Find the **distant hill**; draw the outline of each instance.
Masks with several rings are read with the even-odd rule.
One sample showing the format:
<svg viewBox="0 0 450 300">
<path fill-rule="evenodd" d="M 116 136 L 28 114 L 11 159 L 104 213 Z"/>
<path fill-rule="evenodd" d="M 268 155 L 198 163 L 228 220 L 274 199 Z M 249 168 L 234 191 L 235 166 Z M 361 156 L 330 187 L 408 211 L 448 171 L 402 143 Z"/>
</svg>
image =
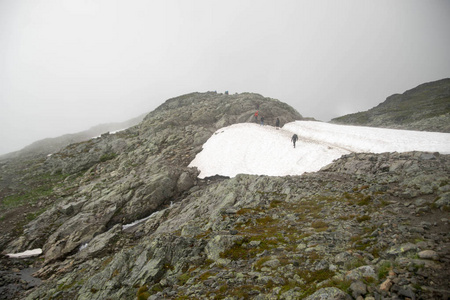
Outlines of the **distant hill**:
<svg viewBox="0 0 450 300">
<path fill-rule="evenodd" d="M 143 114 L 127 121 L 101 124 L 84 131 L 72 134 L 67 134 L 53 138 L 47 138 L 34 142 L 20 150 L 6 154 L 0 156 L 0 160 L 3 159 L 14 158 L 20 156 L 30 156 L 54 153 L 71 144 L 82 142 L 105 133 L 125 129 L 138 124 L 142 121 L 146 114 Z"/>
<path fill-rule="evenodd" d="M 395 94 L 389 97 L 382 103 L 368 111 L 351 114 L 336 118 L 331 120 L 332 123 L 357 125 L 378 127 L 391 128 L 426 131 L 446 132 L 450 132 L 450 78 L 446 78 L 438 81 L 426 83 L 418 86 L 401 94 Z"/>
</svg>

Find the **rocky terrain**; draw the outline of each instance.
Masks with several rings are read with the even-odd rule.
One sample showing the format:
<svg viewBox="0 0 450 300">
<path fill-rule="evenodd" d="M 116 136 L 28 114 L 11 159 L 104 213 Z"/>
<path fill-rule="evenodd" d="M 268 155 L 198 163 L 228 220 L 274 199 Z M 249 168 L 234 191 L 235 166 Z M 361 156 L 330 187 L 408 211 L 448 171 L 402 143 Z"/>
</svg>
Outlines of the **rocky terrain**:
<svg viewBox="0 0 450 300">
<path fill-rule="evenodd" d="M 450 78 L 446 78 L 438 81 L 422 84 L 417 87 L 407 91 L 402 94 L 395 94 L 389 97 L 383 102 L 377 106 L 367 111 L 347 115 L 333 119 L 332 123 L 367 126 L 378 127 L 403 129 L 425 131 L 450 132 Z"/>
<path fill-rule="evenodd" d="M 447 299 L 450 293 L 448 283 L 450 264 L 449 210 L 450 206 L 449 155 L 417 152 L 408 153 L 352 154 L 343 157 L 318 172 L 295 176 L 277 177 L 244 175 L 228 178 L 218 176 L 201 180 L 197 178 L 198 170 L 187 167 L 209 137 L 218 129 L 235 123 L 253 122 L 253 114 L 257 107 L 270 126 L 278 116 L 282 123 L 303 119 L 300 114 L 282 102 L 255 94 L 224 95 L 215 93 L 193 93 L 169 100 L 147 116 L 139 125 L 117 134 L 105 134 L 98 138 L 72 145 L 49 157 L 40 157 L 30 161 L 11 160 L 1 161 L 1 250 L 5 253 L 13 253 L 35 248 L 43 248 L 42 256 L 23 260 L 0 257 L 0 298 L 35 299 L 363 299 Z"/>
</svg>

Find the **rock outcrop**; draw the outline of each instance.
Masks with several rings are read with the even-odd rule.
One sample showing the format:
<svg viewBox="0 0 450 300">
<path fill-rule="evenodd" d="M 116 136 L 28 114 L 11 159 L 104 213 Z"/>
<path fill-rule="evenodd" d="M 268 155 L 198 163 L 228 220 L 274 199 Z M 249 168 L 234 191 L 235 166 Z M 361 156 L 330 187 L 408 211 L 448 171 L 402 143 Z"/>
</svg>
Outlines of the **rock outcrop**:
<svg viewBox="0 0 450 300">
<path fill-rule="evenodd" d="M 389 97 L 382 103 L 368 111 L 351 114 L 336 118 L 331 121 L 332 123 L 378 127 L 426 131 L 450 132 L 450 78 L 423 84 L 402 94 L 396 94 Z"/>
<path fill-rule="evenodd" d="M 29 174 L 46 174 L 52 184 L 52 193 L 32 199 L 43 212 L 25 226 L 20 235 L 2 236 L 3 251 L 14 252 L 39 247 L 44 249 L 43 258 L 26 263 L 39 268 L 33 276 L 44 280 L 31 286 L 25 284 L 21 293 L 4 295 L 30 299 L 300 299 L 444 299 L 449 296 L 448 282 L 450 266 L 449 205 L 450 185 L 449 178 L 450 156 L 423 152 L 371 154 L 363 153 L 345 155 L 320 171 L 299 176 L 278 177 L 245 175 L 197 179 L 197 170 L 187 167 L 206 141 L 217 129 L 239 122 L 252 122 L 256 106 L 270 125 L 278 116 L 283 123 L 302 118 L 294 110 L 281 102 L 254 94 L 224 95 L 213 93 L 195 93 L 169 100 L 145 118 L 141 124 L 120 133 L 106 135 L 90 141 L 73 145 L 30 167 Z M 15 278 L 0 272 L 0 281 L 9 286 Z M 23 182 L 35 182 L 32 175 Z M 1 168 L 9 170 L 10 166 L 6 164 Z"/>
<path fill-rule="evenodd" d="M 296 176 L 278 177 L 243 175 L 211 182 L 204 186 L 197 184 L 190 189 L 182 200 L 154 214 L 143 222 L 123 230 L 117 226 L 94 238 L 85 249 L 72 253 L 59 262 L 49 262 L 36 274 L 43 278 L 52 278 L 31 293 L 28 299 L 75 296 L 81 299 L 132 298 L 139 294 L 145 299 L 213 298 L 298 299 L 359 299 L 396 298 L 445 299 L 449 294 L 447 282 L 450 259 L 450 248 L 448 206 L 439 206 L 435 203 L 448 194 L 450 189 L 448 178 L 450 156 L 427 153 L 414 153 L 354 154 L 343 157 L 319 172 Z"/>
<path fill-rule="evenodd" d="M 54 176 L 61 174 L 72 175 L 65 179 L 64 187 L 52 194 L 58 196 L 40 216 L 25 226 L 23 235 L 13 241 L 4 249 L 8 252 L 16 252 L 33 247 L 43 247 L 46 263 L 63 259 L 78 249 L 82 245 L 117 224 L 127 224 L 147 216 L 172 202 L 176 202 L 196 183 L 198 172 L 194 169 L 187 167 L 209 137 L 219 128 L 236 123 L 253 121 L 253 114 L 257 108 L 264 113 L 267 123 L 274 123 L 278 116 L 284 123 L 303 118 L 295 110 L 280 101 L 263 97 L 256 94 L 223 95 L 211 92 L 209 93 L 195 93 L 171 99 L 149 114 L 145 118 L 139 125 L 115 134 L 104 134 L 100 137 L 69 146 L 40 162 L 34 171 L 37 177 L 47 174 Z"/>
</svg>

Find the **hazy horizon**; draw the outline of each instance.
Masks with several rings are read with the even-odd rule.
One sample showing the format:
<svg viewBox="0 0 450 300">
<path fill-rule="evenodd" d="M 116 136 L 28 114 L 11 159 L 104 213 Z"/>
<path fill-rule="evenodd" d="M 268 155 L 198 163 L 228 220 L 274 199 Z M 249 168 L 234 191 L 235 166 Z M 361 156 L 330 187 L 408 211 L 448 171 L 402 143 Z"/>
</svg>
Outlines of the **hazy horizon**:
<svg viewBox="0 0 450 300">
<path fill-rule="evenodd" d="M 0 154 L 16 151 L 40 139 L 83 131 L 102 123 L 121 122 L 151 111 L 168 99 L 192 92 L 216 91 L 222 93 L 227 90 L 231 93 L 253 92 L 285 102 L 293 107 L 302 115 L 324 121 L 350 113 L 367 110 L 379 104 L 392 94 L 404 92 L 421 84 L 450 77 L 450 34 L 450 1 L 436 0 L 363 1 L 359 0 L 331 1 L 259 1 L 169 0 L 165 1 L 73 0 L 5 0 L 0 2 L 0 125 Z"/>
</svg>

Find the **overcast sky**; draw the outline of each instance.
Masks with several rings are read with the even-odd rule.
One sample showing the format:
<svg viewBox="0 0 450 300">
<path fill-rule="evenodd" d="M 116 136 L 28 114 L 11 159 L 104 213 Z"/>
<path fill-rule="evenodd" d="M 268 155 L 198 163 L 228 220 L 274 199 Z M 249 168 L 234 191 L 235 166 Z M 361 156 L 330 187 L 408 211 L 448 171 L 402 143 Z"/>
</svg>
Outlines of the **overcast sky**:
<svg viewBox="0 0 450 300">
<path fill-rule="evenodd" d="M 288 103 L 303 115 L 326 121 L 345 114 L 370 109 L 392 94 L 401 93 L 423 83 L 450 77 L 450 0 L 379 0 L 375 1 L 353 0 L 327 1 L 275 0 L 271 1 L 157 0 L 0 0 L 0 154 L 20 149 L 36 140 L 84 130 L 101 123 L 123 121 L 152 110 L 169 98 L 196 91 L 254 92 Z"/>
</svg>

